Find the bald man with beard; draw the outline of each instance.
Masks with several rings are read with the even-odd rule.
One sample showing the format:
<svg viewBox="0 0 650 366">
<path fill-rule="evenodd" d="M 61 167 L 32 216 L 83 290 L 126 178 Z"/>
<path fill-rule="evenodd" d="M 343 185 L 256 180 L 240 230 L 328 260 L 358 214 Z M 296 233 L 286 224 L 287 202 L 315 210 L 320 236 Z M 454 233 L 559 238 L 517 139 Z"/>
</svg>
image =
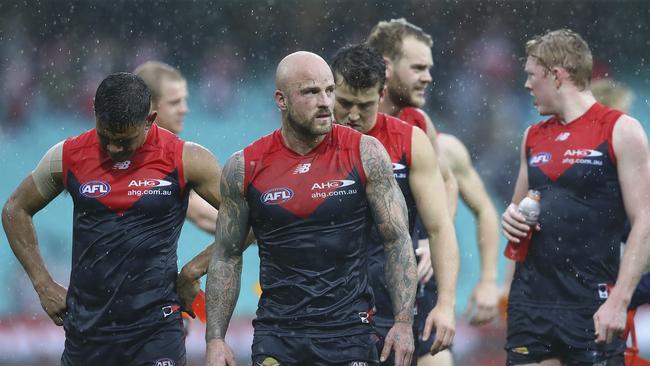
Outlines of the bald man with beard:
<svg viewBox="0 0 650 366">
<path fill-rule="evenodd" d="M 281 128 L 234 154 L 225 165 L 221 184 L 222 204 L 217 223 L 216 249 L 209 266 L 207 288 L 207 366 L 235 365 L 233 353 L 224 340 L 240 288 L 240 281 L 246 233 L 251 226 L 258 240 L 260 259 L 260 281 L 262 292 L 254 325 L 252 360 L 254 365 L 378 365 L 379 357 L 375 344 L 378 339 L 371 323 L 373 300 L 367 272 L 367 257 L 370 229 L 376 225 L 382 239 L 386 256 L 385 272 L 396 322 L 387 335 L 381 358 L 385 359 L 393 351 L 398 366 L 409 365 L 414 348 L 412 326 L 417 277 L 415 260 L 409 237 L 406 204 L 392 173 L 392 164 L 386 151 L 377 140 L 346 127 L 333 124 L 334 78 L 328 65 L 320 56 L 306 52 L 296 52 L 284 58 L 277 67 L 275 101 L 283 116 Z"/>
</svg>

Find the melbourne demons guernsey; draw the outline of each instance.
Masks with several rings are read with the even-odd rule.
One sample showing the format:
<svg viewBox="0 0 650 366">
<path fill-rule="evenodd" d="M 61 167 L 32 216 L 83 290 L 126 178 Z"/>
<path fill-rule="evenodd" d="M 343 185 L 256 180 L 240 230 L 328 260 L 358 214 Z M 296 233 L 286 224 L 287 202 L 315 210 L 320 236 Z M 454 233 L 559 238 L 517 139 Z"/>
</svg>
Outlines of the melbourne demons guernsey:
<svg viewBox="0 0 650 366">
<path fill-rule="evenodd" d="M 399 115 L 399 119 L 415 127 L 418 127 L 426 133 L 427 129 L 426 119 L 422 111 L 417 108 L 413 107 L 405 107 L 400 111 Z"/>
<path fill-rule="evenodd" d="M 179 299 L 176 292 L 177 264 L 177 242 L 186 214 L 188 191 L 185 186 L 182 161 L 183 141 L 168 131 L 159 128 L 154 124 L 150 129 L 144 143 L 127 162 L 115 162 L 101 149 L 95 129 L 65 141 L 63 147 L 63 182 L 74 203 L 72 268 L 67 300 L 66 330 L 91 339 L 135 338 L 157 324 L 179 319 L 178 309 Z"/>
<path fill-rule="evenodd" d="M 411 164 L 412 136 L 413 127 L 396 118 L 378 112 L 375 125 L 367 134 L 378 139 L 387 151 L 392 162 L 394 176 L 406 201 L 408 212 L 409 233 L 413 229 L 417 212 L 414 198 L 410 188 L 409 179 L 409 172 Z M 385 259 L 382 239 L 374 226 L 371 234 L 370 261 L 370 276 L 371 284 L 375 298 L 376 308 L 374 319 L 377 326 L 390 327 L 394 322 L 391 299 L 385 277 Z"/>
<path fill-rule="evenodd" d="M 338 336 L 371 332 L 367 312 L 373 307 L 372 294 L 369 286 L 367 264 L 368 236 L 373 223 L 365 192 L 366 178 L 360 155 L 361 134 L 347 127 L 334 125 L 332 130 L 319 145 L 306 155 L 299 155 L 285 145 L 280 130 L 258 140 L 244 149 L 245 167 L 245 193 L 250 209 L 250 222 L 258 242 L 260 261 L 260 281 L 262 292 L 254 325 L 256 334 L 281 334 L 287 336 L 304 336 L 319 337 Z"/>
<path fill-rule="evenodd" d="M 586 303 L 596 306 L 607 298 L 607 284 L 613 284 L 618 273 L 620 254 L 620 240 L 626 217 L 617 173 L 616 160 L 612 144 L 612 130 L 622 113 L 596 103 L 585 114 L 565 126 L 556 117 L 534 125 L 529 130 L 525 144 L 529 187 L 541 192 L 540 231 L 533 234 L 527 259 L 517 267 L 510 294 L 510 302 L 536 306 L 575 307 L 583 308 Z"/>
</svg>

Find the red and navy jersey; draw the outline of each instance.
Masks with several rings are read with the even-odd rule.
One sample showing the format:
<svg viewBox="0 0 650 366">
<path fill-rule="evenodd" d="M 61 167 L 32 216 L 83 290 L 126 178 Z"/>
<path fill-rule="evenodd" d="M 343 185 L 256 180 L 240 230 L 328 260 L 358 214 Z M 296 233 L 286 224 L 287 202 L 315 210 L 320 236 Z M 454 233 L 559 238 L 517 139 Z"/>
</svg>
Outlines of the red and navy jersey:
<svg viewBox="0 0 650 366">
<path fill-rule="evenodd" d="M 153 124 L 144 143 L 127 162 L 115 162 L 101 149 L 94 129 L 65 141 L 63 147 L 63 182 L 74 203 L 72 267 L 67 299 L 66 331 L 97 339 L 135 337 L 152 326 L 172 319 L 169 309 L 176 309 L 179 301 L 175 288 L 177 275 L 177 242 L 185 217 L 189 191 L 185 185 L 182 160 L 183 140 Z"/>
<path fill-rule="evenodd" d="M 400 111 L 399 115 L 399 119 L 415 127 L 419 128 L 426 133 L 427 131 L 427 126 L 426 119 L 423 113 L 420 109 L 413 107 L 405 107 Z"/>
<path fill-rule="evenodd" d="M 280 130 L 258 140 L 244 149 L 245 167 L 245 195 L 250 208 L 250 223 L 257 238 L 260 258 L 260 281 L 262 292 L 254 325 L 256 333 L 282 334 L 289 336 L 336 336 L 370 332 L 367 313 L 373 307 L 372 294 L 369 286 L 367 264 L 368 236 L 373 223 L 365 191 L 366 178 L 360 155 L 361 134 L 347 127 L 334 125 L 332 130 L 319 145 L 306 155 L 297 154 L 285 145 Z"/>
<path fill-rule="evenodd" d="M 378 112 L 375 125 L 367 134 L 378 139 L 386 149 L 393 165 L 393 173 L 407 204 L 408 213 L 409 233 L 413 230 L 417 213 L 415 200 L 410 188 L 409 175 L 411 163 L 412 141 L 412 135 L 413 127 L 396 118 Z M 370 276 L 371 284 L 375 298 L 376 312 L 374 316 L 376 325 L 382 327 L 391 327 L 394 321 L 392 309 L 392 304 L 385 277 L 385 260 L 383 248 L 383 242 L 375 226 L 371 234 L 370 260 Z"/>
<path fill-rule="evenodd" d="M 556 117 L 534 125 L 529 130 L 525 144 L 529 187 L 541 192 L 540 231 L 533 234 L 526 261 L 518 265 L 512 285 L 510 302 L 537 306 L 582 307 L 590 303 L 595 306 L 604 301 L 603 286 L 614 283 L 619 269 L 620 240 L 626 218 L 617 171 L 616 160 L 612 144 L 612 130 L 622 113 L 596 103 L 585 114 L 568 124 L 562 124 Z"/>
</svg>

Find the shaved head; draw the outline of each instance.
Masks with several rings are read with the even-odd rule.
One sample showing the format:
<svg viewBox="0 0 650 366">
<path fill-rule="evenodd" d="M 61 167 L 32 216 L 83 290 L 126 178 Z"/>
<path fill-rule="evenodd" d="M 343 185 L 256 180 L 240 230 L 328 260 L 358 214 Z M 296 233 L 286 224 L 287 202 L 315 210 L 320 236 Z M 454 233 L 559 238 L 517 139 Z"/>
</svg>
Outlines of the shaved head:
<svg viewBox="0 0 650 366">
<path fill-rule="evenodd" d="M 276 85 L 275 96 L 276 104 L 282 113 L 283 127 L 286 132 L 312 142 L 321 138 L 331 130 L 333 110 L 333 102 L 335 85 L 332 72 L 328 64 L 319 56 L 313 53 L 301 51 L 286 56 L 278 65 L 276 73 Z"/>
<path fill-rule="evenodd" d="M 282 91 L 287 91 L 287 87 L 291 86 L 302 81 L 314 80 L 321 80 L 329 78 L 333 78 L 332 73 L 326 61 L 318 55 L 310 52 L 303 51 L 299 51 L 288 55 L 282 59 L 278 65 L 276 72 L 276 88 Z"/>
</svg>

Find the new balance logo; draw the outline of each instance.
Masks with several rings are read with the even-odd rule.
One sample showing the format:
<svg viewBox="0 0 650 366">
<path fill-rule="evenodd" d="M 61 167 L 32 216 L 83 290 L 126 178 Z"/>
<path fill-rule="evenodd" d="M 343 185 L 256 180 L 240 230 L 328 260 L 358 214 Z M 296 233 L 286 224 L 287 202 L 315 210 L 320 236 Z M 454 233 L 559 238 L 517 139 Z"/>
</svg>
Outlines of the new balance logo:
<svg viewBox="0 0 650 366">
<path fill-rule="evenodd" d="M 569 132 L 562 132 L 556 137 L 555 141 L 564 141 L 568 139 L 571 133 Z"/>
<path fill-rule="evenodd" d="M 121 162 L 117 162 L 113 165 L 113 169 L 121 170 L 125 170 L 129 168 L 131 163 L 132 162 L 128 160 L 126 161 Z"/>
<path fill-rule="evenodd" d="M 302 174 L 307 173 L 310 169 L 311 163 L 302 163 L 304 164 L 300 164 L 294 169 L 293 174 Z"/>
</svg>

